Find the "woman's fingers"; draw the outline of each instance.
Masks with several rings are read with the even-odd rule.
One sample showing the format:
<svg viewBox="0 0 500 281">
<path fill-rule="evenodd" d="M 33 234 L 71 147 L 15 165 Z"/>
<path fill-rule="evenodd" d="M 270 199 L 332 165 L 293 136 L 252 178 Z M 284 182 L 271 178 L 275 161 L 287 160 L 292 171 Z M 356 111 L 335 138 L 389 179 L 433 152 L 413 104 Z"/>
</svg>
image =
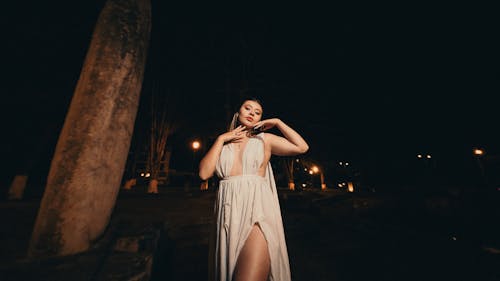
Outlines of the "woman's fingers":
<svg viewBox="0 0 500 281">
<path fill-rule="evenodd" d="M 233 137 L 232 138 L 230 142 L 234 143 L 241 142 L 243 138 L 244 137 L 239 134 Z"/>
<path fill-rule="evenodd" d="M 234 129 L 233 129 L 232 133 L 233 132 L 237 133 L 242 131 L 244 128 L 244 126 L 240 125 Z"/>
<path fill-rule="evenodd" d="M 265 130 L 268 127 L 264 124 L 266 123 L 262 121 L 259 122 L 258 121 L 254 127 L 254 129 L 259 129 L 261 131 Z"/>
</svg>

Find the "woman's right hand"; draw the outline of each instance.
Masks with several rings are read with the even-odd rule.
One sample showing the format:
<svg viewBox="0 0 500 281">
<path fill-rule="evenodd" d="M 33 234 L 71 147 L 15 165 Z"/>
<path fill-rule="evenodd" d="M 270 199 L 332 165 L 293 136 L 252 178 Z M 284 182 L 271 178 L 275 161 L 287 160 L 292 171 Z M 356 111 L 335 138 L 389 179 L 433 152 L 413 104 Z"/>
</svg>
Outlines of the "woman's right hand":
<svg viewBox="0 0 500 281">
<path fill-rule="evenodd" d="M 233 142 L 240 142 L 245 135 L 246 133 L 246 127 L 241 125 L 239 126 L 233 130 L 220 135 L 219 137 L 224 143 Z"/>
</svg>

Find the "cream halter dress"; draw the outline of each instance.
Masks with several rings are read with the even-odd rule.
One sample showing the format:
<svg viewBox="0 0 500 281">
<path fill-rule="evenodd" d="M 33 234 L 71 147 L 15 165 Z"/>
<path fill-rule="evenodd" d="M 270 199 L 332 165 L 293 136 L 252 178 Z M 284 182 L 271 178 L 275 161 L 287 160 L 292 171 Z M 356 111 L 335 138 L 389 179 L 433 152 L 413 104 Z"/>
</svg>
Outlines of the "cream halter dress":
<svg viewBox="0 0 500 281">
<path fill-rule="evenodd" d="M 270 281 L 287 281 L 291 280 L 288 256 L 281 214 L 273 172 L 269 161 L 266 168 L 264 177 L 257 174 L 264 160 L 264 132 L 248 139 L 247 143 L 243 147 L 242 157 L 236 157 L 240 151 L 236 150 L 234 144 L 224 144 L 216 168 L 217 176 L 221 179 L 214 209 L 215 223 L 210 243 L 209 258 L 209 280 L 222 281 L 231 281 L 239 254 L 252 228 L 256 223 L 260 228 L 267 242 L 270 258 Z M 230 176 L 235 160 L 242 159 L 241 167 L 242 175 Z"/>
</svg>

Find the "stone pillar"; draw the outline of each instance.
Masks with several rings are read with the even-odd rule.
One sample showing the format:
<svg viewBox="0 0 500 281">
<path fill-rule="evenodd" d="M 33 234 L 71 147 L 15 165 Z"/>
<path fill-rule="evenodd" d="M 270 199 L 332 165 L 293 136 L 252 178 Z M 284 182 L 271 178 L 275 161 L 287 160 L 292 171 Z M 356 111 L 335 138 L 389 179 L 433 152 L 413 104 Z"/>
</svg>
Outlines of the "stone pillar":
<svg viewBox="0 0 500 281">
<path fill-rule="evenodd" d="M 131 190 L 133 186 L 135 186 L 137 183 L 137 179 L 135 178 L 130 179 L 126 180 L 125 184 L 124 185 L 123 189 L 127 190 Z"/>
<path fill-rule="evenodd" d="M 50 168 L 46 186 L 34 227 L 28 253 L 29 258 L 68 255 L 88 250 L 91 245 L 104 231 L 108 224 L 120 187 L 135 122 L 144 73 L 151 26 L 151 9 L 149 0 L 108 0 L 98 18 L 83 66 L 56 148 Z"/>
<path fill-rule="evenodd" d="M 24 193 L 28 179 L 28 175 L 16 175 L 13 180 L 10 186 L 8 194 L 8 199 L 11 200 L 19 200 L 23 198 Z"/>
<path fill-rule="evenodd" d="M 158 180 L 156 179 L 151 179 L 148 184 L 148 188 L 147 193 L 159 194 L 158 193 Z"/>
</svg>

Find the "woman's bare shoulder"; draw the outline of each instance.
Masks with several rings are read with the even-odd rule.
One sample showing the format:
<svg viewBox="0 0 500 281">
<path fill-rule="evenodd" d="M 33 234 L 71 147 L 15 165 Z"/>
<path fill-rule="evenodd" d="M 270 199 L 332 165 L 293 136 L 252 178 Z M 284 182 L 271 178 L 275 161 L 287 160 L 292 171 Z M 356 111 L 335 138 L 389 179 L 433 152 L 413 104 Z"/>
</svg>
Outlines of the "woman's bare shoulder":
<svg viewBox="0 0 500 281">
<path fill-rule="evenodd" d="M 275 134 L 267 132 L 262 132 L 261 134 L 263 139 L 266 140 L 271 140 L 271 141 L 279 138 L 279 136 Z"/>
</svg>

